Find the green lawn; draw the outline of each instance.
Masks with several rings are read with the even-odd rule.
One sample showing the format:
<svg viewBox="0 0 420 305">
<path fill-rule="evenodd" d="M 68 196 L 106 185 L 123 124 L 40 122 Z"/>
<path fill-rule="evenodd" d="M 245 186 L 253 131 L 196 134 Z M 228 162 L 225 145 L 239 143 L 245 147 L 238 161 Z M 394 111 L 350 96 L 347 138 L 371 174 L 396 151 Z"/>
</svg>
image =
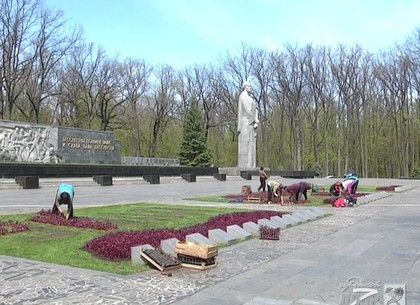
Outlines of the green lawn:
<svg viewBox="0 0 420 305">
<path fill-rule="evenodd" d="M 123 274 L 130 274 L 146 270 L 148 266 L 133 266 L 130 261 L 115 262 L 99 259 L 83 249 L 85 242 L 107 233 L 102 231 L 48 225 L 27 221 L 33 214 L 19 214 L 17 215 L 6 215 L 0 216 L 0 221 L 6 221 L 10 220 L 24 222 L 28 224 L 30 231 L 0 236 L 0 254 L 77 267 Z M 179 228 L 205 222 L 212 216 L 244 210 L 236 208 L 199 207 L 137 203 L 139 204 L 119 205 L 78 209 L 74 211 L 77 217 L 89 217 L 99 220 L 109 220 L 117 224 L 121 230 L 139 230 L 157 228 Z"/>
</svg>

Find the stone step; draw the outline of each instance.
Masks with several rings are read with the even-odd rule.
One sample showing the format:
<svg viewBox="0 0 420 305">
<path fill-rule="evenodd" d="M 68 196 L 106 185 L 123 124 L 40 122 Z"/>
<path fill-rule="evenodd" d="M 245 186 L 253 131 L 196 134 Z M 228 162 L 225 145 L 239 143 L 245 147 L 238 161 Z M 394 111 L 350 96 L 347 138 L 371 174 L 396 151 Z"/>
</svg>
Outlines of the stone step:
<svg viewBox="0 0 420 305">
<path fill-rule="evenodd" d="M 94 182 L 93 177 L 60 178 L 39 178 L 39 188 L 55 188 L 61 183 L 66 183 L 71 184 L 75 186 L 98 186 L 98 183 Z M 137 177 L 113 177 L 113 185 L 143 185 L 150 184 L 141 176 Z M 0 190 L 5 189 L 21 189 L 22 187 L 16 183 L 14 178 L 0 178 Z M 180 176 L 161 176 L 160 179 L 160 184 L 175 183 L 189 183 Z M 212 176 L 197 176 L 195 181 L 201 183 L 219 181 Z M 236 176 L 227 176 L 226 181 L 242 181 L 243 178 Z M 225 181 L 220 181 L 220 183 L 224 183 Z"/>
<path fill-rule="evenodd" d="M 138 185 L 145 185 L 150 184 L 142 177 L 113 177 L 113 185 L 129 185 L 133 184 Z"/>
<path fill-rule="evenodd" d="M 70 184 L 76 187 L 81 186 L 98 186 L 98 184 L 94 181 L 92 177 L 84 177 L 82 178 L 40 178 L 39 180 L 39 184 L 40 188 L 56 188 L 59 184 L 64 183 Z"/>
<path fill-rule="evenodd" d="M 15 182 L 15 179 L 10 179 L 2 178 L 4 179 L 0 179 L 0 190 L 3 189 L 22 189 L 22 186 L 21 186 Z"/>
</svg>

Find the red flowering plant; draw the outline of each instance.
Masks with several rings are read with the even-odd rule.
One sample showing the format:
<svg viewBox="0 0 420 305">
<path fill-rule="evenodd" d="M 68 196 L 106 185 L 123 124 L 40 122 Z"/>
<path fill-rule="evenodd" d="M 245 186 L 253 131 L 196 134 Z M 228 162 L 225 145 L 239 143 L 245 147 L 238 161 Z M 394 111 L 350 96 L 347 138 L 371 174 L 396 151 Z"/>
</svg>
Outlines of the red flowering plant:
<svg viewBox="0 0 420 305">
<path fill-rule="evenodd" d="M 87 229 L 102 230 L 112 230 L 119 229 L 117 225 L 109 221 L 103 221 L 97 220 L 87 217 L 76 217 L 72 219 L 66 219 L 65 217 L 55 214 L 48 210 L 42 210 L 34 216 L 30 218 L 30 221 L 41 223 L 54 225 L 61 226 L 65 226 L 81 228 Z"/>
<path fill-rule="evenodd" d="M 199 233 L 208 238 L 208 230 L 217 229 L 226 230 L 227 226 L 234 225 L 241 225 L 246 222 L 253 222 L 257 223 L 259 219 L 266 218 L 273 216 L 282 216 L 283 213 L 275 211 L 251 211 L 249 212 L 237 212 L 219 215 L 211 218 L 205 223 L 198 224 L 178 229 L 165 228 L 144 230 L 140 231 L 121 231 L 109 233 L 91 240 L 85 244 L 85 249 L 97 256 L 111 260 L 119 260 L 130 259 L 131 255 L 131 248 L 140 245 L 144 245 L 148 244 L 156 248 L 160 247 L 160 242 L 166 239 L 175 238 L 179 240 L 184 240 L 188 234 Z"/>
<path fill-rule="evenodd" d="M 29 227 L 25 224 L 20 222 L 14 221 L 3 221 L 5 222 L 0 222 L 0 236 L 3 235 L 5 235 L 11 233 L 16 233 L 20 232 L 29 231 Z"/>
</svg>

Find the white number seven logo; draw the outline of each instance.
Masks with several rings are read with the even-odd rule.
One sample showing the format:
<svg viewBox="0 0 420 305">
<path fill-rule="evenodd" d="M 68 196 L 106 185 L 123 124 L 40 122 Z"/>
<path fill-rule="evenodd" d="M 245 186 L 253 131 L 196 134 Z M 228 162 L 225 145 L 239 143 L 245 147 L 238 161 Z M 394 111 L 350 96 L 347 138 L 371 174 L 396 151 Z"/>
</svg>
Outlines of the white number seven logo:
<svg viewBox="0 0 420 305">
<path fill-rule="evenodd" d="M 366 293 L 360 296 L 362 297 L 358 300 L 356 300 L 349 305 L 357 305 L 357 303 L 366 299 L 371 296 L 375 295 L 379 293 L 378 290 L 369 288 L 354 288 L 353 291 L 353 293 Z"/>
</svg>

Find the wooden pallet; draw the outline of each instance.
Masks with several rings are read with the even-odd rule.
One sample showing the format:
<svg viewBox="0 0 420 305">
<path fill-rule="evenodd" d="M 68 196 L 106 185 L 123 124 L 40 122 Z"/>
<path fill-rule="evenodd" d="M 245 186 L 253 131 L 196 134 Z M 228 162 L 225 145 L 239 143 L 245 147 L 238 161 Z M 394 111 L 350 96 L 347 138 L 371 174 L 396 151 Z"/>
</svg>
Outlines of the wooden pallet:
<svg viewBox="0 0 420 305">
<path fill-rule="evenodd" d="M 187 268 L 195 269 L 200 270 L 207 270 L 213 268 L 217 266 L 217 262 L 213 263 L 215 264 L 207 265 L 203 264 L 199 265 L 193 264 L 181 263 L 181 266 Z"/>
</svg>

